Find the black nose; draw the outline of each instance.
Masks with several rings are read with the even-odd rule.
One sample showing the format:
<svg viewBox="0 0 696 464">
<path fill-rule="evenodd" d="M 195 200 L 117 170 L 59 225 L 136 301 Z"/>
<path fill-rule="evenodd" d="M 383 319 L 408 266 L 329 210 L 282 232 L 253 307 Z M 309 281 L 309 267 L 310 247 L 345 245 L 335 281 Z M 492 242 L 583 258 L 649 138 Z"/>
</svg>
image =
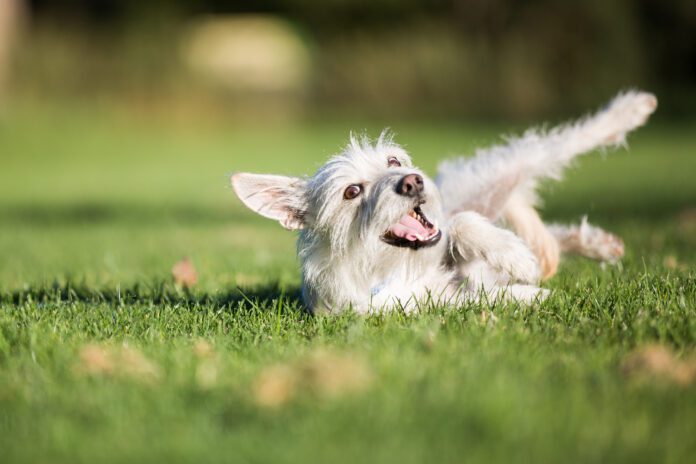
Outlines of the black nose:
<svg viewBox="0 0 696 464">
<path fill-rule="evenodd" d="M 412 197 L 417 195 L 421 193 L 424 189 L 424 185 L 422 176 L 415 174 L 409 174 L 400 179 L 396 187 L 396 192 L 401 195 Z"/>
</svg>

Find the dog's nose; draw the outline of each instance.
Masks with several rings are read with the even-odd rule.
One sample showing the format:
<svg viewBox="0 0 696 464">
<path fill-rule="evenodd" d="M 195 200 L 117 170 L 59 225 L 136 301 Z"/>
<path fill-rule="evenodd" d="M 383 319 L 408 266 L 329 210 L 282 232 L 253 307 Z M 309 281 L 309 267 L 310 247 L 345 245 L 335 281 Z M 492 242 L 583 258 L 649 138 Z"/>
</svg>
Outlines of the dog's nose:
<svg viewBox="0 0 696 464">
<path fill-rule="evenodd" d="M 400 179 L 396 186 L 396 190 L 398 194 L 411 197 L 415 196 L 421 193 L 424 189 L 424 184 L 422 176 L 415 174 L 409 174 Z"/>
</svg>

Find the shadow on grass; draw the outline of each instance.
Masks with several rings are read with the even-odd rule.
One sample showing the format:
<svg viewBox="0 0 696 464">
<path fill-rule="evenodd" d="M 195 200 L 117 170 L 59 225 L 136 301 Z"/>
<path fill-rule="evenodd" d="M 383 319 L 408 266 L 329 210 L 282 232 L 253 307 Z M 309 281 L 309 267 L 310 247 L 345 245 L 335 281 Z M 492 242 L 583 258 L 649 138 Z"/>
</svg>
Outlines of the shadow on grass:
<svg viewBox="0 0 696 464">
<path fill-rule="evenodd" d="M 0 205 L 0 222 L 37 227 L 92 224 L 96 225 L 117 223 L 158 224 L 183 224 L 212 225 L 239 224 L 258 225 L 267 221 L 241 208 L 238 202 L 231 197 L 219 205 L 183 203 L 166 204 L 115 202 L 82 202 L 67 204 L 45 204 L 23 203 Z M 588 213 L 592 218 L 601 220 L 608 219 L 647 219 L 651 220 L 672 218 L 685 209 L 693 207 L 693 195 L 689 192 L 643 192 L 640 196 L 615 194 L 598 192 L 597 196 L 578 199 L 548 198 L 543 213 L 548 219 L 576 221 L 581 215 Z"/>
<path fill-rule="evenodd" d="M 212 225 L 236 223 L 256 224 L 263 221 L 241 208 L 231 200 L 221 208 L 191 204 L 170 204 L 166 205 L 111 202 L 84 202 L 54 205 L 46 204 L 16 204 L 0 206 L 0 221 L 31 226 L 71 225 L 121 223 L 155 224 L 166 223 L 202 224 Z"/>
<path fill-rule="evenodd" d="M 308 313 L 302 303 L 300 288 L 295 286 L 290 287 L 282 286 L 277 282 L 246 288 L 239 287 L 221 292 L 211 293 L 178 287 L 168 282 L 161 282 L 150 285 L 138 284 L 125 288 L 116 288 L 110 287 L 96 288 L 69 282 L 26 289 L 0 292 L 0 303 L 18 306 L 25 304 L 55 304 L 79 302 L 91 304 L 103 304 L 119 306 L 165 305 L 192 308 L 207 306 L 232 311 L 248 308 L 266 311 L 277 311 L 280 304 L 282 312 L 291 311 Z"/>
</svg>

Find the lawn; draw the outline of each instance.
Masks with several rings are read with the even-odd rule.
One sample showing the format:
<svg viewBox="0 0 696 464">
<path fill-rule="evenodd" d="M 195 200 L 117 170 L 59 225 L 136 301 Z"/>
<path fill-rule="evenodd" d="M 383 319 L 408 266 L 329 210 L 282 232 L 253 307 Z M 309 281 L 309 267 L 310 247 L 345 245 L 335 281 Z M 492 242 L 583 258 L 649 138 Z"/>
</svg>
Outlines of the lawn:
<svg viewBox="0 0 696 464">
<path fill-rule="evenodd" d="M 378 134 L 381 125 L 339 121 L 258 127 L 222 121 L 164 123 L 90 107 L 25 106 L 0 121 L 0 453 L 3 462 L 368 462 L 688 462 L 696 454 L 696 213 L 696 135 L 692 125 L 659 120 L 631 137 L 631 150 L 589 155 L 559 184 L 546 188 L 544 216 L 554 221 L 577 221 L 582 215 L 625 238 L 627 254 L 621 265 L 604 269 L 589 261 L 568 258 L 547 286 L 555 291 L 550 299 L 530 309 L 512 304 L 435 309 L 415 315 L 312 317 L 304 313 L 298 298 L 299 275 L 292 234 L 242 208 L 227 184 L 227 173 L 239 170 L 307 175 L 346 142 L 349 129 Z M 502 126 L 452 122 L 389 122 L 417 163 L 433 174 L 439 159 L 494 141 Z M 171 266 L 187 256 L 198 271 L 198 283 L 188 291 L 172 283 Z"/>
</svg>

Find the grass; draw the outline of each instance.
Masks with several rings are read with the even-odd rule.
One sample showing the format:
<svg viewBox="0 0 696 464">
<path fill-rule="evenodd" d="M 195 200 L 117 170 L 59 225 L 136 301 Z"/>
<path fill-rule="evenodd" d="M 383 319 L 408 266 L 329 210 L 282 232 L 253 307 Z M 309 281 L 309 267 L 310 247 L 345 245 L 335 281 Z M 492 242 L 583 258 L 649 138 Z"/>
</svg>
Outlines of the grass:
<svg viewBox="0 0 696 464">
<path fill-rule="evenodd" d="M 348 130 L 361 127 L 347 121 L 260 129 L 221 124 L 179 127 L 121 118 L 100 110 L 22 108 L 0 124 L 0 443 L 4 462 L 202 462 L 220 460 L 243 462 L 402 462 L 687 462 L 696 452 L 696 388 L 661 375 L 622 370 L 629 354 L 645 345 L 664 345 L 680 363 L 693 358 L 696 342 L 695 220 L 696 137 L 688 126 L 651 125 L 631 139 L 632 150 L 585 158 L 563 184 L 548 187 L 545 216 L 555 220 L 577 220 L 582 214 L 625 237 L 628 253 L 621 266 L 602 270 L 595 263 L 569 258 L 549 285 L 554 296 L 534 309 L 509 305 L 436 308 L 418 315 L 312 317 L 301 312 L 293 235 L 243 209 L 228 188 L 225 173 L 238 170 L 307 174 L 344 143 Z M 439 158 L 492 141 L 500 128 L 466 124 L 406 123 L 392 126 L 418 162 L 432 174 Z M 187 255 L 198 269 L 199 283 L 189 291 L 172 284 L 170 267 Z"/>
</svg>

